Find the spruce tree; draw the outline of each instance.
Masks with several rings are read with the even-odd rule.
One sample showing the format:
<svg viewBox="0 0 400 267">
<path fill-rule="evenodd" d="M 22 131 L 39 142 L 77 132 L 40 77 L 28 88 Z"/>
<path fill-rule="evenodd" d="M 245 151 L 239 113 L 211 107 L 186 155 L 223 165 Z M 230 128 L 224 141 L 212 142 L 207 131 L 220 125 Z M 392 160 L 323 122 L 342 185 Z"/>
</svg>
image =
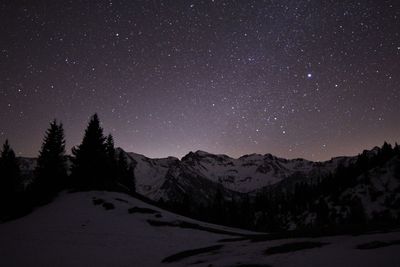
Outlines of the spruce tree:
<svg viewBox="0 0 400 267">
<path fill-rule="evenodd" d="M 110 161 L 114 161 L 115 159 L 115 153 L 114 140 L 111 134 L 109 134 L 106 139 L 106 144 L 105 142 L 106 150 L 107 154 Z"/>
<path fill-rule="evenodd" d="M 391 145 L 385 141 L 380 150 L 378 155 L 379 157 L 380 164 L 383 164 L 388 160 L 394 155 L 394 151 Z"/>
<path fill-rule="evenodd" d="M 8 214 L 12 211 L 15 200 L 14 198 L 18 190 L 18 186 L 20 182 L 20 171 L 16 156 L 13 150 L 10 146 L 7 139 L 4 144 L 1 152 L 0 163 L 0 217 L 5 214 Z"/>
<path fill-rule="evenodd" d="M 36 179 L 35 179 L 33 187 L 37 197 L 40 202 L 48 202 L 60 190 L 65 186 L 67 174 L 65 151 L 65 140 L 63 126 L 60 122 L 59 125 L 55 119 L 50 124 L 49 128 L 46 132 L 41 149 L 39 153 L 38 162 L 35 172 Z"/>
<path fill-rule="evenodd" d="M 105 144 L 106 153 L 107 159 L 107 166 L 105 181 L 105 187 L 108 189 L 116 189 L 117 177 L 117 166 L 116 153 L 114 145 L 114 140 L 111 134 L 109 134 L 106 139 Z"/>
<path fill-rule="evenodd" d="M 86 190 L 97 189 L 107 189 L 107 176 L 109 175 L 108 156 L 105 138 L 103 134 L 103 129 L 101 128 L 99 119 L 97 114 L 95 114 L 91 117 L 87 127 L 81 144 L 77 148 L 73 148 L 72 151 L 73 156 L 71 173 L 73 181 L 73 185 L 78 189 Z"/>
</svg>

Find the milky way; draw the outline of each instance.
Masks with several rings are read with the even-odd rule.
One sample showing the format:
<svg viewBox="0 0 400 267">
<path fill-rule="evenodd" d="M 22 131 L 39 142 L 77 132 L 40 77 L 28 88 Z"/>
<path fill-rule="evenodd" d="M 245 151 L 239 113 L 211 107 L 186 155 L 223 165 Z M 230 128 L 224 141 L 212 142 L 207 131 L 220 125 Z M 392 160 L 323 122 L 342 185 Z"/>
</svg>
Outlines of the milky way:
<svg viewBox="0 0 400 267">
<path fill-rule="evenodd" d="M 65 127 L 68 149 L 80 143 L 89 116 L 98 112 L 106 134 L 110 132 L 122 148 L 152 157 L 181 156 L 192 150 L 204 150 L 236 157 L 250 153 L 269 153 L 288 158 L 302 157 L 314 160 L 323 160 L 340 155 L 352 155 L 387 141 L 400 141 L 400 2 L 378 0 L 348 1 L 292 0 L 272 1 L 153 1 L 2 1 L 0 19 L 0 142 L 8 138 L 19 155 L 36 156 L 44 133 L 53 117 L 61 120 Z"/>
</svg>

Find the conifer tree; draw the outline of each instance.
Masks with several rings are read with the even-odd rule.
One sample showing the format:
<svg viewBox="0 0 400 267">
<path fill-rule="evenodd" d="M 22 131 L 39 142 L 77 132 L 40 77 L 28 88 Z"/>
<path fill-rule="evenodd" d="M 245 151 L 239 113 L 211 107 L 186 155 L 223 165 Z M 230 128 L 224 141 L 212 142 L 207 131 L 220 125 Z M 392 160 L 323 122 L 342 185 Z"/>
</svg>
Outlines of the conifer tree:
<svg viewBox="0 0 400 267">
<path fill-rule="evenodd" d="M 17 192 L 20 179 L 20 171 L 18 163 L 15 154 L 13 150 L 10 146 L 7 139 L 4 144 L 1 152 L 0 163 L 0 215 L 3 215 L 5 213 L 9 213 L 13 207 L 12 208 L 12 204 L 15 203 L 14 197 Z"/>
<path fill-rule="evenodd" d="M 115 160 L 115 153 L 114 140 L 111 134 L 109 134 L 106 139 L 106 143 L 105 143 L 107 155 L 110 160 L 111 161 Z"/>
<path fill-rule="evenodd" d="M 36 194 L 40 201 L 48 202 L 59 190 L 61 190 L 65 185 L 67 175 L 65 151 L 65 140 L 63 126 L 60 122 L 59 125 L 55 119 L 50 124 L 49 128 L 46 132 L 41 149 L 39 153 L 38 162 L 35 172 L 36 178 L 33 187 Z"/>
<path fill-rule="evenodd" d="M 393 155 L 394 150 L 393 149 L 391 145 L 385 141 L 380 150 L 379 157 L 380 155 L 379 159 L 381 164 L 390 159 Z"/>
<path fill-rule="evenodd" d="M 77 148 L 73 148 L 72 151 L 73 156 L 71 173 L 73 181 L 73 185 L 79 189 L 87 190 L 94 189 L 106 189 L 107 185 L 107 176 L 109 175 L 108 166 L 108 158 L 106 142 L 106 138 L 104 137 L 102 128 L 97 114 L 95 114 L 91 117 L 87 127 L 81 144 Z"/>
<path fill-rule="evenodd" d="M 106 139 L 105 144 L 106 153 L 107 159 L 107 166 L 105 181 L 105 187 L 108 189 L 115 189 L 115 188 L 117 181 L 117 172 L 118 172 L 117 168 L 116 151 L 114 145 L 114 140 L 111 134 L 109 134 Z"/>
</svg>

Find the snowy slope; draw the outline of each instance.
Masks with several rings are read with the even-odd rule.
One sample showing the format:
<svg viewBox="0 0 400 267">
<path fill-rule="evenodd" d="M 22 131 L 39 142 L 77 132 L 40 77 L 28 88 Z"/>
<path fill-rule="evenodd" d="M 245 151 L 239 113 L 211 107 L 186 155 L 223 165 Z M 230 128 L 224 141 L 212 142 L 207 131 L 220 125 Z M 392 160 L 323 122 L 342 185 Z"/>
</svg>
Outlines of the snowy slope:
<svg viewBox="0 0 400 267">
<path fill-rule="evenodd" d="M 242 266 L 239 264 L 265 264 L 261 266 L 351 266 L 396 266 L 400 262 L 399 245 L 394 242 L 400 240 L 400 232 L 353 236 L 324 237 L 309 239 L 291 239 L 271 240 L 265 235 L 256 235 L 246 231 L 208 224 L 196 221 L 164 211 L 121 193 L 99 192 L 82 192 L 69 194 L 64 193 L 51 204 L 36 209 L 32 214 L 14 221 L 0 224 L 0 257 L 2 266 L 181 266 L 188 266 L 197 262 L 196 266 Z M 277 246 L 294 243 L 303 242 L 300 250 L 282 251 Z M 380 241 L 371 244 L 379 244 L 377 248 L 369 249 L 357 249 L 356 245 L 369 244 L 373 241 Z M 105 210 L 102 201 L 114 204 L 114 209 Z M 317 244 L 322 243 L 321 247 L 303 249 L 311 244 Z M 264 237 L 256 242 L 252 242 L 252 237 Z M 222 238 L 226 242 L 219 242 Z"/>
<path fill-rule="evenodd" d="M 165 256 L 178 250 L 194 248 L 207 245 L 221 238 L 232 237 L 227 235 L 213 234 L 191 229 L 176 229 L 172 227 L 160 227 L 152 226 L 146 221 L 150 219 L 160 221 L 174 222 L 182 220 L 193 223 L 193 220 L 164 211 L 123 194 L 106 192 L 85 192 L 81 193 L 64 194 L 49 205 L 39 208 L 31 214 L 16 221 L 0 224 L 0 258 L 3 266 L 30 266 L 34 263 L 38 266 L 111 266 L 115 263 L 120 266 L 157 266 Z M 104 200 L 115 205 L 115 209 L 106 210 L 100 205 L 93 205 L 93 198 Z M 127 210 L 134 207 L 147 208 L 155 211 L 154 215 L 136 212 L 130 214 Z M 216 226 L 219 230 L 231 230 L 225 227 Z M 237 232 L 246 233 L 246 231 L 234 230 Z"/>
</svg>

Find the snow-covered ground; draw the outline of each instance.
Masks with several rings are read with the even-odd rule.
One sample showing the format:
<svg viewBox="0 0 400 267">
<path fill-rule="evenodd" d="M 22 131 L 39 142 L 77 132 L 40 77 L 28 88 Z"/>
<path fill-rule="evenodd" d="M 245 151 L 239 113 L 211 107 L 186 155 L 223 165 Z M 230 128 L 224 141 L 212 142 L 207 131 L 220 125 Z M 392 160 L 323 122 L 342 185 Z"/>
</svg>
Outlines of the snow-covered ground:
<svg viewBox="0 0 400 267">
<path fill-rule="evenodd" d="M 31 214 L 17 220 L 0 224 L 0 266 L 189 266 L 245 266 L 245 264 L 257 264 L 263 266 L 400 266 L 400 232 L 372 234 L 359 236 L 345 236 L 272 240 L 253 242 L 250 237 L 255 233 L 200 222 L 164 211 L 124 194 L 105 192 L 84 192 L 80 193 L 64 193 L 51 204 L 38 208 Z M 371 243 L 374 249 L 358 249 L 357 246 Z M 107 209 L 111 202 L 115 208 Z"/>
</svg>

